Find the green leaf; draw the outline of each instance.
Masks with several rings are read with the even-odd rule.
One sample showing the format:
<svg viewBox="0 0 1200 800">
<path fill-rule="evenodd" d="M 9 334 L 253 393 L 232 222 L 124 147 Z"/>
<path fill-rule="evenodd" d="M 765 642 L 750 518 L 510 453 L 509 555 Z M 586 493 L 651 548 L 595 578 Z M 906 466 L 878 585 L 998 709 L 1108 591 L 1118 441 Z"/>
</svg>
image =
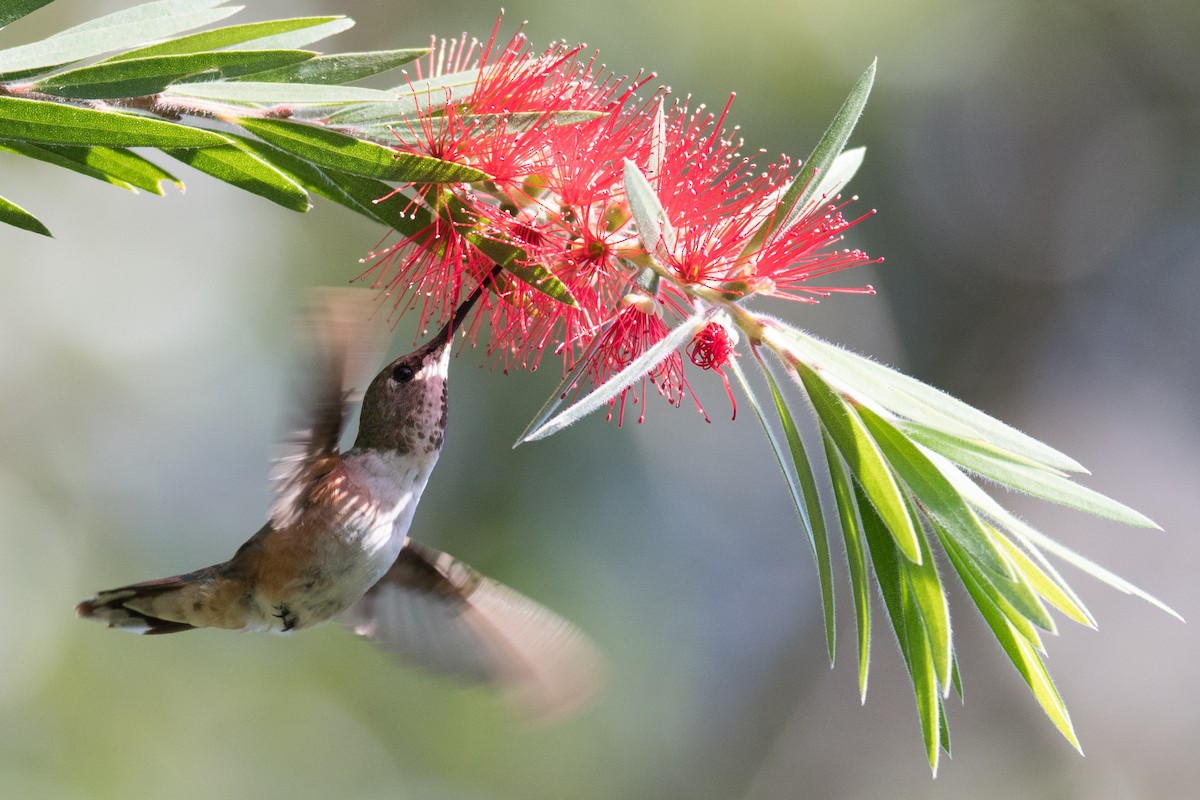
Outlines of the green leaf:
<svg viewBox="0 0 1200 800">
<path fill-rule="evenodd" d="M 815 477 L 797 425 L 777 382 L 756 348 L 751 348 L 766 379 L 787 442 L 795 477 L 789 471 L 781 449 L 775 438 L 735 359 L 728 362 L 755 410 L 779 461 L 790 489 L 795 507 L 807 535 L 817 568 L 824 615 L 827 649 L 831 665 L 834 661 L 836 628 L 835 623 L 835 602 L 829 542 Z"/>
<path fill-rule="evenodd" d="M 1022 581 L 1041 597 L 1077 622 L 1091 628 L 1097 628 L 1096 622 L 1086 607 L 1053 567 L 1038 551 L 1034 550 L 1032 556 L 1014 543 L 998 530 L 993 538 L 1001 547 L 1002 551 Z"/>
<path fill-rule="evenodd" d="M 937 671 L 937 658 L 932 651 L 932 645 L 909 583 L 903 579 L 900 583 L 903 627 L 902 634 L 905 638 L 909 669 L 914 691 L 927 756 L 932 772 L 936 776 L 939 761 L 943 715 L 941 693 L 938 688 Z"/>
<path fill-rule="evenodd" d="M 231 185 L 262 197 L 291 210 L 303 212 L 311 208 L 307 193 L 290 178 L 262 159 L 231 143 L 218 147 L 195 149 L 170 149 L 165 152 L 196 169 Z"/>
<path fill-rule="evenodd" d="M 1037 647 L 1021 634 L 1013 624 L 1009 616 L 1002 612 L 968 564 L 963 564 L 960 569 L 961 555 L 952 548 L 947 550 L 969 593 L 990 628 L 1018 672 L 1029 686 L 1034 696 L 1063 736 L 1078 750 L 1082 752 L 1064 703 L 1037 652 Z"/>
<path fill-rule="evenodd" d="M 308 191 L 323 197 L 405 234 L 413 234 L 432 222 L 432 218 L 427 209 L 413 205 L 411 199 L 397 192 L 389 185 L 378 180 L 322 168 L 259 140 L 236 136 L 238 145 L 279 169 Z"/>
<path fill-rule="evenodd" d="M 1054 626 L 1037 596 L 1028 586 L 1017 581 L 1006 581 L 985 571 L 969 555 L 955 538 L 948 535 L 944 527 L 933 521 L 934 528 L 944 549 L 950 557 L 952 565 L 962 580 L 973 579 L 988 595 L 994 605 L 1003 612 L 1013 626 L 1026 639 L 1042 649 L 1039 629 L 1053 632 Z"/>
<path fill-rule="evenodd" d="M 623 183 L 627 199 L 638 229 L 638 236 L 646 252 L 651 255 L 661 264 L 667 263 L 674 245 L 674 233 L 670 222 L 650 182 L 633 161 L 625 158 Z"/>
<path fill-rule="evenodd" d="M 428 49 L 397 49 L 393 50 L 322 55 L 299 64 L 253 73 L 249 79 L 260 82 L 306 83 L 311 84 L 344 84 L 390 70 L 416 59 L 428 53 Z"/>
<path fill-rule="evenodd" d="M 7 0 L 0 8 L 0 28 L 13 22 L 48 4 L 51 0 Z"/>
<path fill-rule="evenodd" d="M 991 541 L 987 530 L 968 504 L 936 465 L 910 440 L 890 423 L 865 406 L 856 406 L 856 410 L 893 470 L 920 502 L 924 512 L 944 525 L 950 534 L 956 538 L 979 564 L 991 572 L 1006 578 L 1011 576 L 1008 566 Z"/>
<path fill-rule="evenodd" d="M 903 559 L 899 564 L 902 580 L 913 608 L 906 608 L 906 619 L 916 613 L 924 630 L 925 641 L 929 655 L 933 663 L 937 686 L 943 695 L 948 694 L 951 687 L 951 674 L 953 655 L 949 610 L 943 587 L 926 536 L 920 534 L 917 539 L 921 549 L 921 558 L 919 563 Z M 916 511 L 909 505 L 909 515 L 916 518 Z"/>
<path fill-rule="evenodd" d="M 52 144 L 97 145 L 120 147 L 144 146 L 161 148 L 180 147 L 196 148 L 228 144 L 228 138 L 213 132 L 140 116 L 73 107 L 52 102 L 0 97 L 0 138 Z"/>
<path fill-rule="evenodd" d="M 610 318 L 601 325 L 585 348 L 568 371 L 560 383 L 520 434 L 512 446 L 514 449 L 524 442 L 529 433 L 539 427 L 550 418 L 585 374 L 592 358 L 603 342 L 604 336 L 616 319 Z"/>
<path fill-rule="evenodd" d="M 970 471 L 993 480 L 1009 488 L 1065 506 L 1136 527 L 1159 528 L 1156 524 L 1140 513 L 1095 491 L 1077 484 L 1056 471 L 1049 471 L 1038 464 L 1014 457 L 983 442 L 969 440 L 916 424 L 901 424 L 913 439 Z"/>
<path fill-rule="evenodd" d="M 1039 548 L 1064 560 L 1121 592 L 1141 598 L 1182 621 L 1182 617 L 1174 610 L 1148 593 L 1038 531 L 1005 509 L 973 481 L 946 460 L 941 470 L 954 483 L 956 488 L 971 505 L 1000 528 L 1014 537 L 1031 552 L 1037 553 Z M 932 456 L 935 460 L 941 456 Z"/>
<path fill-rule="evenodd" d="M 582 123 L 604 116 L 604 112 L 580 110 L 562 110 L 550 113 L 536 112 L 526 112 L 472 115 L 468 114 L 460 115 L 458 120 L 463 127 L 471 126 L 472 136 L 488 136 L 502 130 L 508 133 L 524 132 L 540 126 L 551 126 L 555 127 Z M 414 120 L 411 125 L 407 119 L 386 115 L 371 123 L 347 125 L 340 120 L 336 127 L 346 130 L 357 138 L 365 138 L 389 144 L 400 143 L 415 145 L 428 139 L 419 121 Z M 394 104 L 374 104 L 378 107 L 393 108 Z"/>
<path fill-rule="evenodd" d="M 237 12 L 238 7 L 214 8 L 225 0 L 160 0 L 120 11 L 83 23 L 37 42 L 0 51 L 0 74 L 60 65 L 139 45 L 149 40 L 170 36 L 180 31 L 212 23 Z"/>
<path fill-rule="evenodd" d="M 938 744 L 942 741 L 941 698 L 937 688 L 932 655 L 914 606 L 900 566 L 906 560 L 872 502 L 863 491 L 861 484 L 855 483 L 855 499 L 877 582 L 900 651 L 912 680 L 926 751 L 932 768 L 936 771 L 938 756 Z"/>
<path fill-rule="evenodd" d="M 333 16 L 324 16 L 265 21 L 229 26 L 176 38 L 132 50 L 110 57 L 105 63 L 153 56 L 187 54 L 215 50 L 281 33 L 310 28 L 344 18 Z M 299 44 L 294 47 L 304 46 Z"/>
<path fill-rule="evenodd" d="M 52 235 L 47 227 L 32 214 L 21 207 L 0 195 L 0 222 L 28 231 L 48 236 Z"/>
<path fill-rule="evenodd" d="M 857 413 L 849 406 L 816 373 L 803 363 L 794 363 L 797 373 L 822 425 L 834 442 L 858 484 L 862 487 L 884 521 L 886 527 L 906 557 L 915 562 L 920 560 L 919 535 L 907 510 L 903 495 L 879 448 L 864 426 Z"/>
<path fill-rule="evenodd" d="M 1018 458 L 1023 458 L 1050 468 L 1070 472 L 1087 472 L 1084 468 L 1071 458 L 996 419 L 941 391 L 906 375 L 790 327 L 774 325 L 764 328 L 764 341 L 779 352 L 786 352 L 837 380 L 839 386 L 851 397 L 880 406 L 899 417 L 966 439 L 981 440 Z"/>
<path fill-rule="evenodd" d="M 356 24 L 354 20 L 343 16 L 328 17 L 313 26 L 302 26 L 276 32 L 270 35 L 261 36 L 252 42 L 245 42 L 232 45 L 229 49 L 292 49 L 305 47 L 314 42 L 331 37 L 352 27 Z"/>
<path fill-rule="evenodd" d="M 793 211 L 806 208 L 822 184 L 822 180 L 844 148 L 865 106 L 875 78 L 877 61 L 873 62 L 857 81 L 840 109 L 803 166 L 800 172 L 784 193 L 774 212 L 754 234 L 743 253 L 751 253 L 757 250 L 771 232 L 787 226 L 793 218 Z"/>
<path fill-rule="evenodd" d="M 103 147 L 83 147 L 64 145 L 43 145 L 9 141 L 0 143 L 1 149 L 56 165 L 128 189 L 142 189 L 160 196 L 164 194 L 161 183 L 170 182 L 180 189 L 184 188 L 182 182 L 155 164 L 128 150 Z"/>
<path fill-rule="evenodd" d="M 156 56 L 103 63 L 46 77 L 33 85 L 39 91 L 66 97 L 93 99 L 142 96 L 159 92 L 181 79 L 202 74 L 206 77 L 227 77 L 285 64 L 292 64 L 314 58 L 315 52 L 292 50 L 232 51 Z"/>
<path fill-rule="evenodd" d="M 635 382 L 648 374 L 691 338 L 700 327 L 706 323 L 711 312 L 705 311 L 693 315 L 668 332 L 664 337 L 633 360 L 625 367 L 587 395 L 525 436 L 521 442 L 534 441 L 548 437 L 609 403 Z"/>
<path fill-rule="evenodd" d="M 842 530 L 852 593 L 854 599 L 858 636 L 859 689 L 861 701 L 865 701 L 868 681 L 870 659 L 871 623 L 870 583 L 867 575 L 865 545 L 852 483 L 845 464 L 827 432 L 822 431 L 822 438 Z"/>
<path fill-rule="evenodd" d="M 274 119 L 240 118 L 237 123 L 263 140 L 321 166 L 371 178 L 401 182 L 440 183 L 484 180 L 487 176 L 478 170 L 426 156 L 399 152 L 316 126 Z"/>
<path fill-rule="evenodd" d="M 169 95 L 237 104 L 280 105 L 314 105 L 318 106 L 335 105 L 368 101 L 394 101 L 396 96 L 387 92 L 361 87 L 316 85 L 304 83 L 281 83 L 249 81 L 216 81 L 204 83 L 177 84 L 170 89 Z"/>
</svg>

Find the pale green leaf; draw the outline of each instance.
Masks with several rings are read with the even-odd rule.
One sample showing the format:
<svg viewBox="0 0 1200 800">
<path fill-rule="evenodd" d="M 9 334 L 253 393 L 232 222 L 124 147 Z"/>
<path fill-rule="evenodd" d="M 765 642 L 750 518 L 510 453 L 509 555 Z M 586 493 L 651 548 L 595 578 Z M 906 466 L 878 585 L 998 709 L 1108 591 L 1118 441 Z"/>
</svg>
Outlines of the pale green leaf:
<svg viewBox="0 0 1200 800">
<path fill-rule="evenodd" d="M 1016 456 L 1059 470 L 1071 472 L 1087 472 L 1084 468 L 1071 458 L 939 390 L 906 375 L 795 329 L 776 324 L 764 328 L 764 341 L 776 351 L 789 353 L 837 382 L 839 388 L 858 400 L 882 407 L 897 416 L 964 439 L 979 439 Z"/>
<path fill-rule="evenodd" d="M 214 81 L 174 85 L 164 96 L 202 99 L 235 104 L 266 105 L 313 105 L 320 106 L 345 104 L 367 101 L 394 101 L 396 96 L 388 92 L 361 87 L 341 86 L 330 86 L 302 83 L 282 83 L 247 81 Z"/>
<path fill-rule="evenodd" d="M 1159 528 L 1156 524 L 1140 513 L 1091 489 L 1078 485 L 1057 471 L 1049 471 L 1037 464 L 1013 457 L 982 442 L 967 440 L 920 425 L 902 423 L 902 427 L 913 439 L 970 471 L 993 480 L 1009 488 L 1065 506 L 1136 527 Z"/>
<path fill-rule="evenodd" d="M 587 395 L 535 429 L 523 438 L 522 442 L 535 441 L 549 436 L 608 404 L 638 380 L 647 375 L 693 337 L 698 329 L 707 322 L 708 312 L 698 312 L 682 322 L 617 373 Z"/>
<path fill-rule="evenodd" d="M 937 677 L 937 663 L 940 659 L 932 652 L 932 646 L 909 582 L 900 581 L 903 628 L 909 669 L 912 682 L 927 756 L 932 772 L 936 776 L 941 749 L 942 735 L 942 699 Z M 901 566 L 907 560 L 899 559 Z"/>
<path fill-rule="evenodd" d="M 247 79 L 260 82 L 307 83 L 312 84 L 344 84 L 390 70 L 416 59 L 428 53 L 428 49 L 397 49 L 392 50 L 322 55 L 307 61 L 251 74 Z"/>
<path fill-rule="evenodd" d="M 36 42 L 0 51 L 0 74 L 64 64 L 141 44 L 149 40 L 171 36 L 181 31 L 212 23 L 237 12 L 238 7 L 214 8 L 225 0 L 159 0 L 96 18 Z"/>
<path fill-rule="evenodd" d="M 342 19 L 342 17 L 321 16 L 256 22 L 230 26 L 171 39 L 112 56 L 106 61 L 111 62 L 151 56 L 185 54 L 214 50 L 229 47 L 280 33 L 309 28 Z M 305 42 L 292 47 L 302 47 L 310 42 Z"/>
<path fill-rule="evenodd" d="M 949 609 L 940 577 L 926 537 L 923 533 L 918 538 L 921 556 L 919 563 L 908 560 L 901 560 L 899 566 L 902 582 L 912 603 L 912 608 L 906 608 L 906 616 L 911 616 L 915 610 L 924 629 L 928 654 L 933 663 L 937 686 L 943 696 L 951 689 L 951 674 L 953 655 Z M 916 518 L 916 510 L 909 504 L 910 517 Z"/>
<path fill-rule="evenodd" d="M 1119 591 L 1138 597 L 1179 619 L 1183 619 L 1177 612 L 1150 594 L 1038 531 L 1005 509 L 986 492 L 948 460 L 934 454 L 930 458 L 943 460 L 942 471 L 954 483 L 956 488 L 973 507 L 1003 530 L 1011 534 L 1023 545 L 1032 552 L 1036 552 L 1039 548 L 1060 558 Z"/>
<path fill-rule="evenodd" d="M 625 194 L 638 229 L 638 236 L 644 250 L 662 264 L 667 264 L 674 245 L 674 234 L 672 226 L 650 182 L 633 161 L 625 158 L 623 178 Z"/>
</svg>

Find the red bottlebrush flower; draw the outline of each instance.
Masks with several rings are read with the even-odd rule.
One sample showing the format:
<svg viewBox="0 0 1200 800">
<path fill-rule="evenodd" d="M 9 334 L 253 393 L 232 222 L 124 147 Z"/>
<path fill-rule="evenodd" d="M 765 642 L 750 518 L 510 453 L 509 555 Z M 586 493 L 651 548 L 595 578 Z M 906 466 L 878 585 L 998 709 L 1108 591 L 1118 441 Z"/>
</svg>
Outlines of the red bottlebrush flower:
<svg viewBox="0 0 1200 800">
<path fill-rule="evenodd" d="M 715 371 L 722 380 L 732 407 L 732 419 L 736 419 L 736 403 L 728 378 L 721 368 L 736 356 L 735 343 L 729 330 L 723 325 L 715 321 L 710 322 L 695 335 L 686 350 L 691 362 L 702 369 Z"/>
<path fill-rule="evenodd" d="M 557 45 L 535 55 L 520 34 L 501 47 L 495 29 L 488 43 L 446 42 L 418 67 L 413 97 L 416 111 L 396 133 L 395 149 L 475 167 L 489 176 L 478 183 L 400 187 L 413 202 L 405 212 L 427 223 L 398 225 L 402 238 L 377 252 L 366 274 L 393 296 L 397 311 L 421 305 L 421 327 L 450 316 L 465 287 L 490 279 L 492 292 L 467 325 L 474 335 L 489 316 L 489 357 L 505 368 L 536 369 L 547 352 L 561 357 L 564 372 L 585 358 L 584 376 L 596 385 L 620 371 L 669 331 L 663 313 L 680 320 L 694 314 L 698 302 L 717 303 L 756 293 L 810 301 L 839 289 L 810 285 L 813 279 L 869 260 L 862 252 L 834 249 L 848 226 L 840 205 L 776 228 L 760 245 L 758 236 L 789 185 L 787 160 L 761 170 L 736 150 L 741 145 L 722 130 L 729 104 L 717 115 L 679 105 L 659 117 L 663 91 L 641 100 L 635 94 L 647 78 L 615 79 L 575 47 Z M 734 354 L 729 330 L 714 322 L 613 401 L 610 412 L 623 422 L 626 401 L 641 402 L 649 382 L 675 406 L 690 389 L 683 374 L 683 352 L 696 366 L 717 371 L 737 412 L 724 367 Z M 628 159 L 642 168 L 663 209 L 663 242 L 644 241 L 625 194 L 623 163 Z M 486 279 L 495 263 L 479 250 L 485 240 L 519 249 L 509 270 Z M 565 304 L 518 277 L 531 272 L 556 277 L 575 301 Z M 478 69 L 471 85 L 438 85 L 437 77 Z"/>
</svg>

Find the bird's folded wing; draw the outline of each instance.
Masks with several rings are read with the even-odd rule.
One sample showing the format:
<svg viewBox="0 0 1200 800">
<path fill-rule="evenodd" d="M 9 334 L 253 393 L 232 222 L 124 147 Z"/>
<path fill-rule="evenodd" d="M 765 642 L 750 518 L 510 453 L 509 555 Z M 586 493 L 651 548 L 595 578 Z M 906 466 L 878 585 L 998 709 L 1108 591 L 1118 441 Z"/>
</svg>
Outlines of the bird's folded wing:
<svg viewBox="0 0 1200 800">
<path fill-rule="evenodd" d="M 385 354 L 390 336 L 384 313 L 378 307 L 378 294 L 369 290 L 327 287 L 311 291 L 307 308 L 297 321 L 297 334 L 306 363 L 301 380 L 296 381 L 297 396 L 289 433 L 283 440 L 270 477 L 277 496 L 269 517 L 276 528 L 284 527 L 295 519 L 304 501 L 303 491 L 332 467 L 339 452 L 339 440 L 346 421 Z"/>
<path fill-rule="evenodd" d="M 602 684 L 602 659 L 593 644 L 573 625 L 529 598 L 484 576 L 450 556 L 409 541 L 387 574 L 369 592 L 339 617 L 339 621 L 405 661 L 436 673 L 499 686 L 522 713 L 541 723 L 565 716 L 589 704 Z"/>
</svg>

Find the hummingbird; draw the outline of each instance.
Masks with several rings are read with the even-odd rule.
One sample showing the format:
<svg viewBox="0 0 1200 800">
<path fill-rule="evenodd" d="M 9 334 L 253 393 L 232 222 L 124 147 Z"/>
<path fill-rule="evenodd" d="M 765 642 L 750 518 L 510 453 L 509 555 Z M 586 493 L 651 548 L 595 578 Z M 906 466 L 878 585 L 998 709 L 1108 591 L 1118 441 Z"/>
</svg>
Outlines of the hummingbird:
<svg viewBox="0 0 1200 800">
<path fill-rule="evenodd" d="M 376 365 L 386 340 L 379 330 L 368 330 L 370 290 L 328 289 L 309 316 L 309 346 L 317 362 L 299 418 L 274 471 L 276 494 L 267 522 L 226 561 L 191 572 L 103 591 L 77 604 L 76 615 L 142 634 L 166 634 L 206 627 L 288 633 L 334 619 L 402 660 L 432 672 L 499 687 L 526 717 L 548 722 L 586 706 L 598 689 L 602 670 L 598 650 L 577 628 L 539 604 L 450 556 L 407 537 L 416 507 L 441 451 L 447 424 L 447 376 L 454 334 L 484 289 L 482 282 L 431 341 L 386 365 L 359 396 L 361 372 Z M 361 395 L 361 413 L 354 447 L 342 453 L 338 446 L 346 421 Z"/>
</svg>

